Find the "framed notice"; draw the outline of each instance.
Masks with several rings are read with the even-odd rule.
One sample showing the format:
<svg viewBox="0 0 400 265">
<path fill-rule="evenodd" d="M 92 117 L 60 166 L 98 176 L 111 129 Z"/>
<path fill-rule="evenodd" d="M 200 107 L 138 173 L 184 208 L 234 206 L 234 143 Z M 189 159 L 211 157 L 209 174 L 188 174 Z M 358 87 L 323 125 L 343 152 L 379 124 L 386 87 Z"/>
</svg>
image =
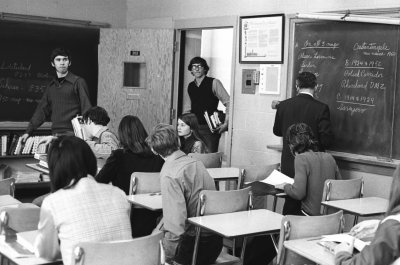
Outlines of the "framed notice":
<svg viewBox="0 0 400 265">
<path fill-rule="evenodd" d="M 240 53 L 239 62 L 248 64 L 249 63 L 264 64 L 268 63 L 273 64 L 283 64 L 284 27 L 285 20 L 284 18 L 284 14 L 275 14 L 273 15 L 247 16 L 240 17 Z"/>
</svg>

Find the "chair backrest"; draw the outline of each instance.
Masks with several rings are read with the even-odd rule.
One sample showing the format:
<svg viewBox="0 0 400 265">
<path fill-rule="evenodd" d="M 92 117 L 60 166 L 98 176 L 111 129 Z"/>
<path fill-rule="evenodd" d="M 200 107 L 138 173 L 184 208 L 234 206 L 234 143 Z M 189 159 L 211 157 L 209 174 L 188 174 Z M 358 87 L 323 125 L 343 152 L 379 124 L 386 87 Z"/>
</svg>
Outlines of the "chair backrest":
<svg viewBox="0 0 400 265">
<path fill-rule="evenodd" d="M 0 218 L 1 230 L 6 236 L 11 234 L 9 229 L 12 229 L 11 233 L 28 231 L 37 230 L 40 217 L 40 208 L 33 204 L 29 203 L 23 203 L 18 205 L 18 207 L 2 207 L 0 214 Z"/>
<path fill-rule="evenodd" d="M 248 188 L 238 190 L 220 191 L 204 190 L 200 192 L 200 196 L 198 208 L 198 216 L 217 214 L 235 212 L 248 210 L 251 206 L 251 187 L 246 187 Z"/>
<path fill-rule="evenodd" d="M 328 201 L 361 198 L 363 195 L 363 178 L 356 178 L 358 179 L 340 180 L 334 180 L 330 179 L 325 181 L 324 186 L 323 192 L 322 201 Z M 327 207 L 322 206 L 322 212 L 325 213 L 327 212 Z M 337 211 L 331 208 L 331 212 Z"/>
<path fill-rule="evenodd" d="M 281 223 L 281 227 L 278 248 L 277 264 L 291 264 L 296 265 L 311 264 L 315 264 L 315 263 L 291 251 L 284 248 L 283 243 L 285 240 L 289 240 L 333 234 L 342 233 L 344 224 L 343 214 L 343 210 L 330 215 L 314 216 L 300 216 L 288 215 L 283 218 Z"/>
<path fill-rule="evenodd" d="M 160 172 L 134 172 L 131 176 L 129 195 L 147 193 L 161 192 L 160 176 Z"/>
<path fill-rule="evenodd" d="M 277 164 L 263 165 L 254 165 L 242 166 L 241 169 L 241 176 L 239 180 L 239 183 L 238 188 L 242 188 L 244 183 L 248 182 L 259 181 L 257 180 L 262 180 L 269 176 L 273 170 L 281 168 L 280 167 L 280 163 L 275 163 Z"/>
<path fill-rule="evenodd" d="M 75 265 L 107 265 L 111 264 L 126 265 L 138 264 L 143 265 L 153 265 L 164 264 L 164 257 L 161 241 L 163 234 L 162 232 L 130 240 L 107 242 L 82 242 L 76 245 L 73 252 L 73 259 Z"/>
<path fill-rule="evenodd" d="M 222 166 L 222 157 L 223 153 L 221 152 L 217 152 L 215 153 L 189 153 L 188 156 L 193 158 L 202 162 L 206 168 L 218 168 Z"/>
<path fill-rule="evenodd" d="M 10 195 L 14 197 L 15 185 L 15 178 L 8 178 L 6 179 L 0 180 L 0 195 Z"/>
</svg>

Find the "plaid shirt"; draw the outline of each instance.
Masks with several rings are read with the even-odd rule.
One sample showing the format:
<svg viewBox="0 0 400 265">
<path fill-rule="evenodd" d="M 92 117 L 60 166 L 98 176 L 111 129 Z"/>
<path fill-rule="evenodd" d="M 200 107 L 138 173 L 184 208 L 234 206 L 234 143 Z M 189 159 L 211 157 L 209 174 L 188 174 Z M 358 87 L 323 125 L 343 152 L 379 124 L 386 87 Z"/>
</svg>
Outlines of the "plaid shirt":
<svg viewBox="0 0 400 265">
<path fill-rule="evenodd" d="M 105 184 L 98 183 L 90 176 L 80 180 L 73 188 L 67 189 L 61 189 L 55 192 L 44 199 L 41 209 L 39 226 L 38 224 L 39 233 L 35 241 L 36 255 L 50 260 L 59 258 L 61 252 L 64 265 L 71 265 L 72 252 L 75 245 L 79 242 L 125 240 L 131 239 L 130 210 L 130 205 L 123 191 L 113 186 Z"/>
</svg>

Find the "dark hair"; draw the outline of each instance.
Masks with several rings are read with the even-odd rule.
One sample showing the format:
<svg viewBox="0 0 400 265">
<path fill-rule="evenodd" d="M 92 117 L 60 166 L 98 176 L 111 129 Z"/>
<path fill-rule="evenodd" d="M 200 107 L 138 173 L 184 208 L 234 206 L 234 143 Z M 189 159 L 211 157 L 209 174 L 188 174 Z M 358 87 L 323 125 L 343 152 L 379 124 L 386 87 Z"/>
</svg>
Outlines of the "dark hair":
<svg viewBox="0 0 400 265">
<path fill-rule="evenodd" d="M 87 143 L 83 140 L 74 136 L 60 136 L 51 143 L 48 153 L 48 162 L 50 179 L 51 189 L 54 192 L 60 189 L 67 189 L 72 187 L 82 178 L 87 177 L 88 174 L 94 177 L 97 172 L 97 161 L 93 152 Z"/>
<path fill-rule="evenodd" d="M 164 124 L 157 124 L 154 128 L 150 134 L 146 139 L 147 144 L 156 152 L 163 157 L 167 157 L 168 156 L 179 149 L 179 140 L 178 135 L 176 129 L 172 125 Z"/>
<path fill-rule="evenodd" d="M 89 121 L 87 120 L 89 119 L 96 124 L 102 125 L 105 126 L 109 123 L 110 119 L 107 112 L 104 108 L 98 106 L 94 106 L 85 112 L 82 117 L 85 122 Z"/>
<path fill-rule="evenodd" d="M 50 57 L 52 64 L 54 61 L 55 57 L 59 56 L 63 56 L 68 57 L 68 58 L 70 62 L 72 61 L 72 57 L 71 56 L 70 51 L 64 48 L 62 48 L 58 47 L 60 48 L 55 48 L 51 53 Z"/>
<path fill-rule="evenodd" d="M 148 135 L 142 123 L 138 117 L 132 115 L 128 115 L 123 117 L 119 125 L 118 129 L 118 133 L 121 146 L 126 150 L 130 150 L 132 152 L 136 154 L 150 154 L 152 153 L 150 149 L 145 140 Z"/>
<path fill-rule="evenodd" d="M 298 154 L 303 153 L 307 151 L 319 151 L 317 140 L 315 138 L 311 128 L 307 124 L 303 123 L 298 123 L 296 124 L 292 124 L 287 130 L 286 135 L 289 146 L 293 155 L 297 152 Z"/>
<path fill-rule="evenodd" d="M 199 133 L 199 127 L 198 120 L 195 114 L 191 113 L 186 113 L 179 116 L 178 119 L 182 120 L 183 122 L 189 126 L 192 132 L 192 133 L 196 139 L 196 140 L 201 141 L 206 148 L 205 147 L 206 151 L 208 149 L 206 143 L 205 145 L 205 140 L 203 136 Z M 184 137 L 180 137 L 181 141 L 184 141 Z"/>
<path fill-rule="evenodd" d="M 315 88 L 316 84 L 317 84 L 316 80 L 316 76 L 313 73 L 309 72 L 303 72 L 299 74 L 296 80 L 297 80 L 297 84 L 299 88 Z"/>
<path fill-rule="evenodd" d="M 203 65 L 203 67 L 205 71 L 206 76 L 209 70 L 209 67 L 205 59 L 204 59 L 200 57 L 195 57 L 191 59 L 189 64 L 188 66 L 188 70 L 191 71 L 192 71 L 192 65 L 195 64 L 200 64 L 202 67 Z"/>
<path fill-rule="evenodd" d="M 386 214 L 387 215 L 395 214 L 400 213 L 400 165 L 397 165 L 397 167 L 393 175 L 393 179 L 391 185 L 388 208 Z"/>
</svg>

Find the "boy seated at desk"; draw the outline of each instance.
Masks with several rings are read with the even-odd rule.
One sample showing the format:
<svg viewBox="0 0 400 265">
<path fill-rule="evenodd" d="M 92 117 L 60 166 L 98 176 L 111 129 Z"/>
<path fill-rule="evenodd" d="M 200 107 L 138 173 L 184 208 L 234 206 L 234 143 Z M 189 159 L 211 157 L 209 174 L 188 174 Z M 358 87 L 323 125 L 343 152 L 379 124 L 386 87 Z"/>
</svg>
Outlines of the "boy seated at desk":
<svg viewBox="0 0 400 265">
<path fill-rule="evenodd" d="M 96 156 L 97 157 L 106 157 L 110 156 L 111 152 L 119 148 L 119 142 L 117 136 L 112 132 L 108 129 L 107 125 L 110 120 L 108 114 L 104 108 L 97 106 L 91 108 L 83 114 L 82 118 L 84 123 L 83 127 L 85 135 L 88 139 L 86 141 L 92 149 Z"/>
<path fill-rule="evenodd" d="M 160 173 L 161 181 L 162 205 L 163 203 L 164 237 L 163 242 L 167 262 L 175 265 L 191 263 L 194 248 L 195 234 L 194 226 L 187 222 L 188 218 L 196 216 L 200 190 L 215 190 L 215 185 L 214 181 L 201 162 L 189 157 L 179 149 L 179 140 L 177 132 L 172 125 L 158 124 L 146 139 L 147 144 L 150 146 L 153 152 L 161 156 L 165 161 Z M 197 264 L 210 264 L 214 262 L 221 252 L 222 246 L 222 237 L 213 234 L 203 233 L 200 239 L 197 258 Z"/>
<path fill-rule="evenodd" d="M 130 210 L 130 205 L 124 192 L 118 188 L 111 185 L 99 183 L 93 178 L 97 172 L 97 165 L 95 156 L 89 146 L 81 139 L 74 136 L 61 136 L 54 140 L 49 149 L 48 160 L 50 175 L 51 193 L 44 199 L 41 209 L 38 227 L 38 235 L 35 241 L 35 255 L 50 260 L 60 259 L 60 253 L 65 265 L 70 265 L 74 246 L 79 242 L 126 240 L 131 239 Z"/>
</svg>

